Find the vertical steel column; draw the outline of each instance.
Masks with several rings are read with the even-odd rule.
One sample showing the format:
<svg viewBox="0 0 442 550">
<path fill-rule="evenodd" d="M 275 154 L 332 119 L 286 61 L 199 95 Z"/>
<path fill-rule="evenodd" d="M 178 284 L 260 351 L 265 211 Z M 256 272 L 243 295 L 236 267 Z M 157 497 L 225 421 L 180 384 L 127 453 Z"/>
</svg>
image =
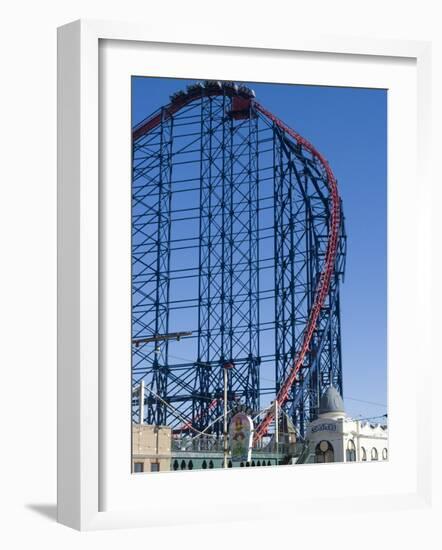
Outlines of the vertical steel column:
<svg viewBox="0 0 442 550">
<path fill-rule="evenodd" d="M 212 366 L 210 361 L 211 355 L 210 339 L 211 335 L 211 291 L 212 287 L 211 280 L 212 274 L 211 270 L 212 228 L 211 220 L 212 216 L 213 191 L 211 177 L 212 172 L 211 165 L 212 133 L 213 122 L 212 117 L 212 100 L 202 97 L 200 103 L 200 123 L 201 127 L 200 148 L 200 185 L 199 244 L 198 291 L 198 340 L 197 361 L 195 366 L 197 370 L 192 409 L 192 424 L 199 429 L 203 429 L 208 425 L 210 417 L 211 387 L 211 378 Z"/>
<path fill-rule="evenodd" d="M 157 131 L 134 145 L 133 211 L 132 220 L 132 295 L 133 325 L 132 334 L 133 338 L 154 334 L 164 334 L 168 332 L 169 301 L 169 291 L 171 204 L 172 193 L 171 188 L 172 169 L 173 117 L 165 117 L 164 108 L 161 113 L 163 121 Z M 154 343 L 141 345 L 133 355 L 133 366 L 143 365 L 149 376 L 145 379 L 146 387 L 150 390 L 147 399 L 147 424 L 165 424 L 167 420 L 167 407 L 160 399 L 167 399 L 168 365 L 168 341 L 164 343 Z M 153 159 L 146 160 L 145 149 L 153 146 L 158 147 L 159 155 Z"/>
<path fill-rule="evenodd" d="M 248 130 L 249 139 L 248 178 L 248 246 L 249 250 L 248 269 L 249 286 L 248 291 L 248 309 L 249 313 L 248 326 L 248 340 L 249 344 L 248 359 L 247 388 L 245 398 L 246 404 L 251 411 L 258 411 L 260 407 L 260 317 L 259 252 L 259 232 L 260 228 L 259 219 L 259 201 L 260 197 L 259 190 L 259 129 L 258 120 L 251 105 L 249 109 Z"/>
<path fill-rule="evenodd" d="M 197 362 L 199 391 L 195 392 L 193 417 L 201 420 L 201 425 L 209 423 L 210 419 L 222 415 L 223 401 L 222 366 L 227 362 L 233 362 L 234 366 L 229 377 L 228 399 L 237 399 L 244 405 L 256 411 L 259 406 L 259 367 L 258 228 L 258 189 L 259 185 L 258 162 L 258 119 L 254 116 L 238 121 L 227 115 L 231 108 L 231 98 L 224 95 L 216 98 L 204 98 L 202 102 L 201 133 L 200 224 L 199 306 L 199 341 Z M 202 384 L 207 392 L 207 379 L 210 379 L 210 397 L 203 395 Z M 222 422 L 214 425 L 214 431 L 222 434 Z M 209 411 L 205 404 L 208 400 L 215 403 Z"/>
<path fill-rule="evenodd" d="M 228 352 L 236 367 L 231 371 L 230 390 L 242 405 L 256 412 L 259 407 L 259 276 L 259 178 L 258 165 L 259 145 L 258 120 L 251 105 L 246 116 L 238 120 L 231 117 L 230 124 L 231 141 L 230 150 L 230 204 L 226 206 L 229 220 L 230 237 L 227 243 L 229 263 L 227 267 L 229 284 L 229 314 Z"/>
<path fill-rule="evenodd" d="M 275 326 L 275 369 L 276 391 L 278 391 L 292 364 L 296 343 L 296 324 L 297 320 L 295 304 L 295 281 L 296 277 L 295 258 L 299 248 L 296 241 L 299 237 L 295 233 L 295 226 L 298 215 L 294 201 L 295 192 L 290 154 L 283 146 L 281 133 L 275 126 L 273 143 L 274 169 L 274 250 Z"/>
<path fill-rule="evenodd" d="M 226 205 L 226 195 L 229 190 L 227 165 L 230 161 L 228 132 L 225 126 L 226 96 L 218 97 L 203 97 L 201 101 L 201 139 L 200 184 L 199 285 L 198 356 L 196 365 L 198 378 L 193 407 L 193 418 L 198 420 L 201 426 L 208 426 L 210 419 L 221 415 L 223 408 L 223 389 L 222 366 L 226 355 L 225 351 L 228 346 L 225 317 L 226 307 L 226 289 L 227 281 L 225 265 L 226 259 L 226 228 L 229 220 Z M 217 433 L 222 434 L 222 422 L 218 422 L 213 428 Z"/>
</svg>

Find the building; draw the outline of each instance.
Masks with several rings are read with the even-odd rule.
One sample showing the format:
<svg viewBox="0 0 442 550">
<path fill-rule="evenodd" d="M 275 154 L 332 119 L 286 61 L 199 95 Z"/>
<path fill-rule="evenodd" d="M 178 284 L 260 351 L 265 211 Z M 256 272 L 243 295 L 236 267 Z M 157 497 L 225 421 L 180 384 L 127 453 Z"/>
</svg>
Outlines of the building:
<svg viewBox="0 0 442 550">
<path fill-rule="evenodd" d="M 351 462 L 358 461 L 380 461 L 388 459 L 388 429 L 386 425 L 373 424 L 367 421 L 351 419 L 346 416 L 343 400 L 335 388 L 329 387 L 321 398 L 320 403 L 318 418 L 310 423 L 306 436 L 308 450 L 299 457 L 297 463 Z"/>
<path fill-rule="evenodd" d="M 167 426 L 161 426 L 141 424 L 132 424 L 132 471 L 136 473 L 147 472 L 167 471 L 170 470 L 171 456 L 171 428 Z"/>
<path fill-rule="evenodd" d="M 299 455 L 294 458 L 289 457 L 297 455 L 296 444 L 290 437 L 286 442 L 281 434 L 277 453 L 273 439 L 265 447 L 253 450 L 251 463 L 232 464 L 229 456 L 228 467 L 268 466 L 288 463 L 290 459 L 295 464 L 312 463 L 383 461 L 388 460 L 388 430 L 387 426 L 347 417 L 342 399 L 338 391 L 333 387 L 328 387 L 320 401 L 318 417 L 310 423 L 307 430 L 306 441 L 300 449 Z M 184 437 L 174 441 L 170 427 L 141 424 L 132 424 L 132 471 L 136 473 L 145 472 L 210 469 L 223 468 L 224 458 L 222 450 L 222 441 L 211 442 L 211 448 L 207 447 L 208 443 L 200 438 Z M 285 427 L 283 431 L 290 432 L 289 428 Z"/>
</svg>

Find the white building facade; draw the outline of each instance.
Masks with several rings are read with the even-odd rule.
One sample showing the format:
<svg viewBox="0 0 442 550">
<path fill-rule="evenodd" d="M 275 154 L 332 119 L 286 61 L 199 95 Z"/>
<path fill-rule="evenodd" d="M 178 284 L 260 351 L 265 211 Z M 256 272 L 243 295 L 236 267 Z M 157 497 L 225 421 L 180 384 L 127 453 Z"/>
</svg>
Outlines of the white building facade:
<svg viewBox="0 0 442 550">
<path fill-rule="evenodd" d="M 381 461 L 388 460 L 388 429 L 386 425 L 374 424 L 366 421 L 351 419 L 346 416 L 342 399 L 335 388 L 329 387 L 321 398 L 318 418 L 310 424 L 306 438 L 309 444 L 309 462 L 321 463 L 330 462 Z"/>
</svg>

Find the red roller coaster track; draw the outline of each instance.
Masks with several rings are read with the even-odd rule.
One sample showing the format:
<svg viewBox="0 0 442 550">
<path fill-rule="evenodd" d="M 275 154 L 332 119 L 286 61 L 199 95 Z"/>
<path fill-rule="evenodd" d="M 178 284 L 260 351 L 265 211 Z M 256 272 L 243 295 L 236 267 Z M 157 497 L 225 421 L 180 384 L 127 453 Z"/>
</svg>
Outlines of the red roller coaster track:
<svg viewBox="0 0 442 550">
<path fill-rule="evenodd" d="M 326 184 L 329 190 L 331 202 L 330 207 L 329 238 L 327 245 L 325 261 L 315 293 L 314 301 L 308 319 L 301 348 L 296 352 L 291 370 L 280 388 L 276 398 L 279 406 L 283 406 L 287 400 L 291 389 L 296 380 L 297 375 L 309 350 L 318 321 L 321 309 L 325 303 L 334 269 L 337 252 L 340 226 L 340 199 L 337 186 L 337 182 L 328 162 L 323 156 L 311 143 L 279 119 L 255 100 L 249 89 L 229 83 L 225 84 L 215 82 L 207 83 L 204 87 L 196 85 L 189 88 L 187 93 L 183 92 L 177 94 L 173 100 L 158 113 L 144 121 L 134 128 L 132 134 L 133 142 L 161 124 L 163 120 L 171 117 L 181 109 L 193 101 L 201 98 L 202 88 L 206 96 L 226 95 L 248 100 L 250 105 L 271 121 L 280 129 L 291 137 L 321 163 L 326 175 Z M 274 418 L 274 407 L 270 407 L 255 430 L 254 437 L 254 442 L 258 441 L 267 433 L 268 429 Z M 244 108 L 243 100 L 240 107 Z"/>
</svg>

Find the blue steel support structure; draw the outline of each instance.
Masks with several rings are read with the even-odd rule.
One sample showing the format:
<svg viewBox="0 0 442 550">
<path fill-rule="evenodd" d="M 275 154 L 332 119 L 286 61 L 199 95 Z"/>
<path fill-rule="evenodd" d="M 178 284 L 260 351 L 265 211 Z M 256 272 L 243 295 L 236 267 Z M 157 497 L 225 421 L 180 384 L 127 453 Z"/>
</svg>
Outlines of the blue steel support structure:
<svg viewBox="0 0 442 550">
<path fill-rule="evenodd" d="M 226 363 L 234 366 L 229 371 L 228 408 L 239 405 L 256 414 L 276 395 L 287 378 L 303 339 L 318 285 L 325 264 L 330 233 L 330 196 L 325 175 L 318 160 L 255 106 L 254 94 L 248 88 L 231 83 L 205 82 L 173 95 L 170 103 L 140 123 L 133 130 L 133 184 L 132 247 L 133 385 L 145 380 L 145 421 L 151 424 L 168 424 L 176 431 L 222 435 L 223 394 L 223 368 Z M 344 272 L 346 239 L 341 208 L 338 249 L 327 295 L 321 307 L 309 349 L 283 408 L 303 437 L 308 422 L 316 415 L 320 395 L 331 384 L 342 394 L 342 365 L 339 300 L 339 285 Z M 193 333 L 179 343 L 160 339 L 171 331 L 188 331 Z M 139 409 L 135 391 L 133 413 L 136 422 Z M 159 335 L 159 341 L 144 343 L 142 338 Z"/>
</svg>

